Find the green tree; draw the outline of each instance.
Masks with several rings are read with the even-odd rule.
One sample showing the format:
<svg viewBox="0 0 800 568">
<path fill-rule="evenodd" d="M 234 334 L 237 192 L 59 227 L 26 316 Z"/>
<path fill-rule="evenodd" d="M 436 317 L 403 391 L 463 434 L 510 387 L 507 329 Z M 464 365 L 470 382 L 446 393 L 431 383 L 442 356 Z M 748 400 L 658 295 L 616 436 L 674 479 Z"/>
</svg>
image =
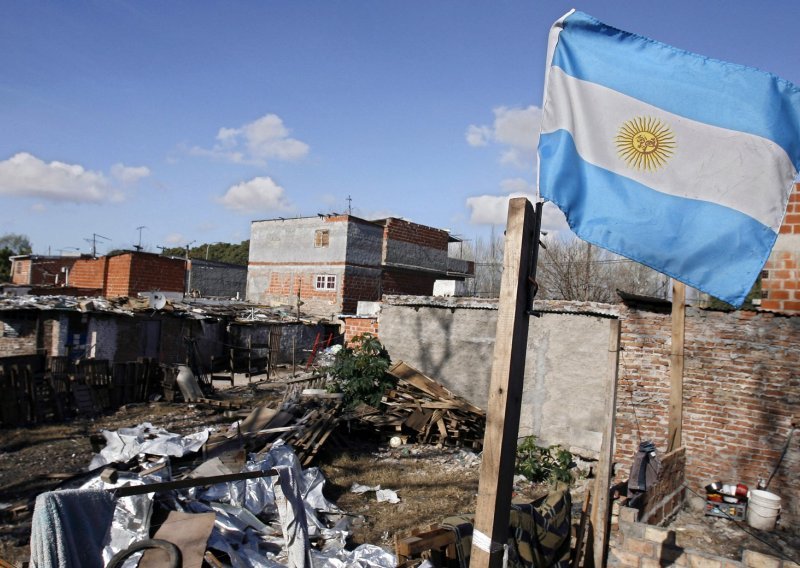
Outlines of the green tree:
<svg viewBox="0 0 800 568">
<path fill-rule="evenodd" d="M 249 240 L 245 240 L 238 244 L 226 243 L 205 243 L 189 248 L 188 258 L 203 259 L 247 266 L 249 257 Z M 186 247 L 173 247 L 164 249 L 162 254 L 169 256 L 186 257 Z"/>
<path fill-rule="evenodd" d="M 0 282 L 9 282 L 11 279 L 11 264 L 10 257 L 15 255 L 30 254 L 32 251 L 32 247 L 28 237 L 20 234 L 8 233 L 0 236 Z"/>
<path fill-rule="evenodd" d="M 377 407 L 380 403 L 385 391 L 395 386 L 396 380 L 386 372 L 391 362 L 388 352 L 375 336 L 365 333 L 352 338 L 349 345 L 345 346 L 337 353 L 334 363 L 329 370 L 334 379 L 335 388 L 344 394 L 345 404 L 349 407 L 354 407 L 362 402 Z"/>
</svg>

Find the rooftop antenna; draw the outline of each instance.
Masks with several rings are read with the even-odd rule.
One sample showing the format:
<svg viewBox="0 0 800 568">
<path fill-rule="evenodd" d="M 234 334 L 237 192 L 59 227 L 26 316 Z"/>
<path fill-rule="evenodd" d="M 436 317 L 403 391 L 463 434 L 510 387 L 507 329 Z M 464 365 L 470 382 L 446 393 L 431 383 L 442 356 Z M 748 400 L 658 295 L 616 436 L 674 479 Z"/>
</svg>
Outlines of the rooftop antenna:
<svg viewBox="0 0 800 568">
<path fill-rule="evenodd" d="M 102 235 L 97 234 L 93 233 L 91 238 L 84 238 L 85 241 L 92 243 L 92 258 L 96 258 L 97 254 L 96 253 L 97 240 L 98 238 L 110 241 L 111 239 Z"/>
<path fill-rule="evenodd" d="M 348 203 L 348 207 L 347 212 L 348 210 L 348 215 L 352 215 L 352 199 L 350 195 L 348 195 L 347 199 L 346 199 Z"/>
<path fill-rule="evenodd" d="M 185 250 L 186 252 L 185 257 L 188 261 L 189 257 L 189 252 L 191 245 L 195 243 L 196 241 L 197 240 L 193 240 L 185 245 Z"/>
<path fill-rule="evenodd" d="M 133 246 L 138 253 L 142 250 L 141 241 L 142 230 L 148 227 L 145 226 L 139 226 L 135 229 L 137 230 L 139 234 L 138 245 Z"/>
</svg>

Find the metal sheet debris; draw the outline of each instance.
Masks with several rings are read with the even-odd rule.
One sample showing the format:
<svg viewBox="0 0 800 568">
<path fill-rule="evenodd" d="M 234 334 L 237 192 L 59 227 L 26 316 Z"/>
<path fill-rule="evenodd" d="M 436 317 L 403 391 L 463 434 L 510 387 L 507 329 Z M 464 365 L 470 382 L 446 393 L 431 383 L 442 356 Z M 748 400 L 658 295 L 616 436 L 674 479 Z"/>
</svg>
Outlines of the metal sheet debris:
<svg viewBox="0 0 800 568">
<path fill-rule="evenodd" d="M 278 440 L 266 453 L 250 455 L 242 472 L 274 472 L 266 476 L 186 489 L 169 489 L 177 483 L 172 478 L 171 456 L 191 459 L 191 453 L 199 451 L 208 437 L 209 430 L 183 437 L 145 423 L 135 427 L 103 432 L 108 444 L 92 461 L 93 466 L 124 462 L 131 471 L 119 471 L 115 483 L 106 483 L 98 476 L 85 483 L 82 488 L 112 490 L 127 486 L 146 486 L 150 484 L 170 482 L 169 486 L 154 492 L 117 498 L 112 521 L 109 526 L 96 528 L 105 532 L 102 559 L 107 563 L 114 554 L 125 550 L 137 541 L 149 538 L 154 517 L 163 519 L 172 512 L 182 513 L 172 518 L 186 518 L 187 514 L 212 514 L 215 520 L 205 547 L 236 568 L 274 568 L 280 566 L 349 567 L 382 568 L 396 565 L 395 556 L 377 546 L 363 545 L 351 551 L 346 548 L 352 520 L 322 494 L 326 478 L 318 468 L 303 469 L 292 448 Z M 182 475 L 186 479 L 203 474 L 219 474 L 225 466 L 213 458 Z M 135 566 L 141 553 L 136 553 L 126 560 L 124 566 Z M 152 455 L 157 455 L 167 467 L 153 468 Z M 138 456 L 139 465 L 129 463 Z"/>
</svg>

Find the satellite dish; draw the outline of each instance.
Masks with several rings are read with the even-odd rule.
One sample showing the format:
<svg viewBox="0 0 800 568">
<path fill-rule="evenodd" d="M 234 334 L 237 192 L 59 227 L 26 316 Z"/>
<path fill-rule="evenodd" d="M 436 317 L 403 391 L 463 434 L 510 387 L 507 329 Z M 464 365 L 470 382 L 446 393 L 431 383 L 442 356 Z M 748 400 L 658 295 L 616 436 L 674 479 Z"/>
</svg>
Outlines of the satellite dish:
<svg viewBox="0 0 800 568">
<path fill-rule="evenodd" d="M 156 310 L 161 310 L 166 306 L 167 300 L 163 294 L 155 293 L 152 296 L 151 306 Z"/>
</svg>

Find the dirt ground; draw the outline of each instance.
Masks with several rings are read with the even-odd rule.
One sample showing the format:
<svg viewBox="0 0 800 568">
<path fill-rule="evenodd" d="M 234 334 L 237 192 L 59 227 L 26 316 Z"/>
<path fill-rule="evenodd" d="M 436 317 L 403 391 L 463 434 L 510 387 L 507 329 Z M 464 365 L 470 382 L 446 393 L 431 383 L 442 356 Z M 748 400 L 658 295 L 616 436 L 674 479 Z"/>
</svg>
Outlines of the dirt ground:
<svg viewBox="0 0 800 568">
<path fill-rule="evenodd" d="M 372 543 L 393 550 L 395 535 L 405 536 L 413 529 L 427 526 L 449 515 L 475 511 L 480 455 L 468 450 L 413 445 L 389 448 L 352 436 L 346 444 L 329 444 L 315 461 L 327 478 L 325 494 L 343 510 L 355 515 L 353 544 Z M 30 513 L 16 510 L 19 505 L 32 504 L 37 494 L 55 487 L 67 477 L 85 471 L 93 454 L 89 436 L 104 429 L 113 430 L 148 422 L 172 432 L 188 434 L 210 426 L 224 427 L 234 421 L 218 409 L 182 403 L 155 402 L 129 405 L 110 415 L 77 420 L 64 424 L 0 430 L 0 559 L 19 565 L 29 557 Z M 799 563 L 800 537 L 797 532 L 779 531 L 757 535 L 770 543 L 765 544 L 737 528 L 729 521 L 704 516 L 687 508 L 673 524 L 684 546 L 732 558 L 740 558 L 743 547 L 772 554 L 779 549 Z M 283 386 L 274 383 L 254 382 L 222 392 L 224 397 L 252 404 L 266 400 L 276 404 L 283 396 Z M 354 483 L 396 490 L 400 503 L 377 502 L 374 491 L 356 495 L 349 490 Z M 530 498 L 542 494 L 547 488 L 522 483 L 515 490 Z M 579 511 L 585 479 L 573 493 L 574 513 Z M 347 432 L 337 438 L 348 441 Z"/>
</svg>

